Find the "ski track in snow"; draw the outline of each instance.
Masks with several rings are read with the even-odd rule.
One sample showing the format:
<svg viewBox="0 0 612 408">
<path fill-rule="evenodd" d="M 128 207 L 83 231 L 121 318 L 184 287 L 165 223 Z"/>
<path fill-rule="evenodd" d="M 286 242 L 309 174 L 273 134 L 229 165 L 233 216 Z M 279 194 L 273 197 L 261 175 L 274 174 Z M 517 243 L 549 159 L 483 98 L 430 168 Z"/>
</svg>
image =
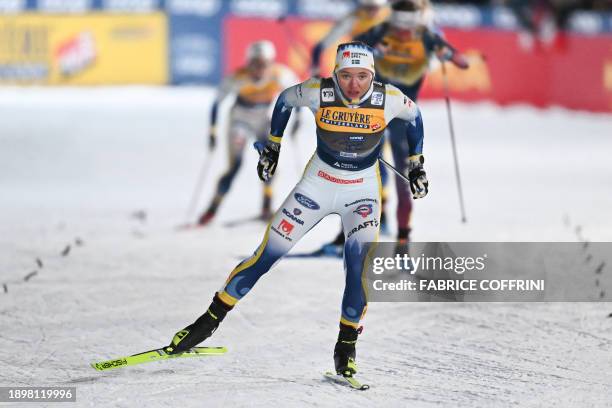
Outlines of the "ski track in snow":
<svg viewBox="0 0 612 408">
<path fill-rule="evenodd" d="M 357 348 L 361 381 L 373 387 L 364 393 L 326 382 L 321 373 L 332 368 L 343 281 L 342 261 L 327 259 L 288 259 L 281 261 L 231 313 L 207 344 L 228 346 L 226 356 L 168 361 L 98 373 L 88 363 L 152 349 L 168 343 L 174 332 L 199 317 L 240 257 L 251 254 L 260 241 L 264 225 L 253 223 L 234 228 L 223 228 L 223 223 L 258 213 L 261 189 L 254 170 L 257 154 L 247 150 L 245 163 L 214 224 L 208 229 L 177 231 L 204 158 L 211 90 L 206 88 L 115 88 L 73 89 L 5 88 L 0 98 L 0 283 L 7 283 L 8 293 L 0 293 L 0 384 L 4 386 L 77 386 L 77 406 L 312 406 L 509 407 L 612 407 L 612 318 L 606 317 L 612 310 L 607 303 L 371 303 Z M 611 116 L 571 112 L 556 108 L 543 111 L 525 107 L 500 108 L 487 104 L 453 106 L 469 224 L 460 225 L 445 109 L 441 101 L 421 104 L 426 128 L 425 154 L 431 194 L 415 204 L 413 240 L 418 241 L 611 241 L 612 209 Z M 306 118 L 297 142 L 284 141 L 276 187 L 276 206 L 293 186 L 314 147 L 312 119 Z M 314 249 L 337 234 L 338 219 L 330 216 L 293 249 L 295 253 Z M 201 197 L 200 208 L 205 205 L 226 162 L 222 139 Z M 146 211 L 146 221 L 132 216 L 138 210 Z M 32 271 L 39 272 L 26 282 L 22 278 Z M 595 279 L 591 276 L 578 276 L 582 283 Z M 71 252 L 60 255 L 68 244 Z"/>
</svg>

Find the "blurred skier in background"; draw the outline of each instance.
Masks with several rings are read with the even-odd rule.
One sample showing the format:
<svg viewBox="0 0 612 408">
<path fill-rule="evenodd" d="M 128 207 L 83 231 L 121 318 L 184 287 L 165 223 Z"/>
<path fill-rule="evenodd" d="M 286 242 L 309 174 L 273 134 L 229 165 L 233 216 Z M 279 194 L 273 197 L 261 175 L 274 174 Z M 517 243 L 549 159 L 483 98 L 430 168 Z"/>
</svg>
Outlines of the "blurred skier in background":
<svg viewBox="0 0 612 408">
<path fill-rule="evenodd" d="M 405 173 L 415 198 L 424 197 L 428 192 L 428 181 L 422 164 L 423 126 L 419 108 L 395 86 L 374 81 L 375 72 L 373 50 L 363 43 L 350 42 L 338 46 L 334 74 L 331 78 L 313 78 L 284 90 L 276 102 L 271 120 L 270 137 L 261 152 L 257 169 L 259 177 L 267 183 L 274 174 L 278 163 L 283 134 L 291 115 L 292 109 L 300 106 L 307 107 L 313 112 L 316 124 L 317 147 L 300 180 L 287 197 L 268 225 L 261 243 L 252 256 L 240 262 L 230 274 L 221 290 L 216 293 L 207 311 L 192 324 L 177 332 L 165 350 L 171 354 L 184 352 L 212 335 L 226 315 L 253 287 L 308 231 L 329 214 L 340 214 L 346 238 L 344 253 L 345 285 L 341 309 L 339 334 L 334 350 L 335 372 L 345 377 L 351 377 L 358 370 L 355 362 L 357 337 L 360 332 L 359 324 L 367 309 L 367 290 L 364 285 L 369 243 L 377 241 L 379 229 L 381 190 L 378 158 L 381 150 L 384 130 L 391 121 L 398 120 L 405 122 L 403 135 L 410 147 L 402 161 L 406 163 Z"/>
<path fill-rule="evenodd" d="M 217 96 L 212 106 L 209 142 L 209 150 L 213 151 L 217 143 L 217 137 L 216 126 L 219 107 L 222 101 L 229 95 L 235 95 L 236 98 L 230 110 L 228 130 L 228 168 L 218 181 L 215 194 L 209 206 L 199 217 L 198 225 L 203 226 L 212 221 L 223 199 L 229 190 L 241 166 L 244 147 L 251 138 L 265 142 L 268 136 L 268 126 L 270 115 L 271 105 L 282 90 L 298 82 L 297 76 L 286 66 L 276 62 L 276 51 L 272 42 L 263 40 L 251 43 L 246 52 L 246 64 L 224 80 L 217 91 Z M 263 188 L 263 199 L 260 216 L 261 219 L 267 221 L 271 215 L 272 188 L 270 183 L 266 182 Z M 293 129 L 294 133 L 299 125 L 299 115 L 295 115 Z"/>
<path fill-rule="evenodd" d="M 385 21 L 390 16 L 390 8 L 387 0 L 359 0 L 357 8 L 348 15 L 340 19 L 332 28 L 325 37 L 316 44 L 312 51 L 311 62 L 311 76 L 316 77 L 320 76 L 320 67 L 322 54 L 328 49 L 337 45 L 348 37 L 351 40 L 375 26 Z"/>
</svg>

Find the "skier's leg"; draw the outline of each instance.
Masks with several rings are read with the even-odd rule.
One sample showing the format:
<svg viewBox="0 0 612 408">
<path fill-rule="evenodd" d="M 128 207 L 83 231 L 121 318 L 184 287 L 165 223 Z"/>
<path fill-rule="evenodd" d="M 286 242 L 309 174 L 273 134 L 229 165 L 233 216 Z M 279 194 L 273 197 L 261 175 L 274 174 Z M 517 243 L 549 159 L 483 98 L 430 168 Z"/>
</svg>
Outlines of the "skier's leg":
<svg viewBox="0 0 612 408">
<path fill-rule="evenodd" d="M 242 162 L 240 157 L 232 161 L 227 171 L 222 175 L 217 184 L 216 192 L 214 197 L 206 211 L 202 213 L 198 221 L 198 225 L 206 225 L 211 221 L 217 212 L 218 208 L 226 194 L 229 190 L 241 166 Z"/>
<path fill-rule="evenodd" d="M 329 213 L 329 208 L 332 202 L 332 198 L 312 189 L 302 180 L 287 197 L 282 205 L 272 218 L 266 229 L 263 240 L 253 255 L 238 264 L 230 274 L 223 289 L 219 294 L 220 299 L 232 306 L 245 295 L 249 292 L 261 276 L 265 273 L 301 239 L 304 235 Z M 304 196 L 316 205 L 316 209 L 306 207 L 300 202 Z"/>
<path fill-rule="evenodd" d="M 171 341 L 170 345 L 165 348 L 165 351 L 170 354 L 175 354 L 183 352 L 195 346 L 203 341 L 211 335 L 217 328 L 228 312 L 233 308 L 220 300 L 216 293 L 212 302 L 205 313 L 196 320 L 195 322 L 176 333 Z"/>
<path fill-rule="evenodd" d="M 396 175 L 395 180 L 396 189 L 398 201 L 396 214 L 398 231 L 397 236 L 398 242 L 404 243 L 409 240 L 410 226 L 410 219 L 412 211 L 412 199 L 409 187 L 403 179 Z M 409 155 L 409 146 L 406 137 L 405 122 L 397 119 L 390 122 L 389 126 L 391 134 L 390 138 L 394 162 L 396 168 L 400 173 L 404 174 L 407 167 L 406 161 Z"/>
<path fill-rule="evenodd" d="M 255 284 L 274 264 L 296 244 L 302 236 L 318 223 L 322 218 L 328 214 L 333 202 L 333 195 L 318 188 L 317 183 L 304 177 L 292 191 L 266 228 L 263 240 L 253 255 L 238 264 L 230 274 L 222 290 L 217 292 L 207 312 L 191 325 L 177 332 L 167 349 L 168 353 L 180 353 L 198 344 L 210 336 L 216 329 L 227 313 Z"/>
<path fill-rule="evenodd" d="M 367 292 L 364 286 L 365 278 L 364 274 L 366 269 L 364 265 L 367 260 L 368 253 L 371 249 L 366 244 L 372 242 L 377 242 L 378 238 L 381 210 L 382 186 L 378 165 L 372 170 L 373 176 L 365 179 L 362 189 L 347 194 L 344 199 L 345 203 L 343 211 L 341 215 L 346 239 L 344 251 L 345 277 L 345 287 L 342 304 L 339 335 L 334 351 L 334 360 L 337 372 L 341 374 L 353 374 L 357 370 L 355 362 L 356 353 L 355 348 L 357 339 L 359 323 L 367 309 Z"/>
<path fill-rule="evenodd" d="M 217 210 L 223 199 L 229 190 L 242 164 L 242 156 L 245 144 L 250 132 L 248 128 L 240 123 L 234 122 L 230 125 L 228 148 L 228 161 L 229 165 L 227 170 L 218 181 L 215 195 L 211 203 L 205 212 L 203 212 L 198 221 L 198 225 L 205 225 L 209 223 L 215 215 Z"/>
<path fill-rule="evenodd" d="M 379 167 L 381 179 L 382 188 L 381 193 L 381 206 L 380 227 L 380 231 L 384 234 L 388 234 L 388 220 L 386 214 L 386 205 L 388 193 L 387 192 L 388 188 L 389 176 L 389 172 L 386 167 L 382 162 L 379 162 Z M 388 140 L 387 133 L 389 132 L 385 132 L 385 139 Z"/>
<path fill-rule="evenodd" d="M 273 191 L 271 180 L 265 182 L 263 188 L 262 210 L 261 211 L 261 219 L 266 221 L 270 219 L 272 212 L 271 207 L 272 203 Z"/>
</svg>

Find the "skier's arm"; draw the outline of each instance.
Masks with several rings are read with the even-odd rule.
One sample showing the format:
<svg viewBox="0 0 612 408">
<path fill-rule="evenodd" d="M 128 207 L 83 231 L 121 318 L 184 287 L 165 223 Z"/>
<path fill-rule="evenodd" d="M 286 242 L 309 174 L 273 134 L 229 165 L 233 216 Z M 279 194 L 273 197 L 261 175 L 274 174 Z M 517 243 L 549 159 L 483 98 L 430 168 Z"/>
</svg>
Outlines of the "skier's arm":
<svg viewBox="0 0 612 408">
<path fill-rule="evenodd" d="M 218 116 L 218 112 L 219 106 L 228 94 L 234 92 L 236 87 L 236 80 L 233 76 L 223 80 L 217 91 L 217 94 L 211 108 L 210 115 L 210 124 L 209 147 L 212 151 L 216 145 L 216 127 Z"/>
<path fill-rule="evenodd" d="M 413 194 L 413 198 L 423 198 L 428 192 L 428 181 L 423 167 L 424 161 L 424 157 L 422 153 L 423 148 L 424 132 L 423 123 L 421 113 L 416 104 L 395 87 L 391 85 L 386 85 L 385 119 L 387 123 L 396 118 L 406 121 L 406 135 L 409 148 L 409 153 L 406 159 L 407 165 L 407 172 L 406 176 L 410 182 L 410 187 Z"/>
<path fill-rule="evenodd" d="M 311 64 L 311 76 L 319 76 L 319 68 L 321 56 L 324 51 L 346 35 L 350 33 L 356 18 L 354 14 L 350 14 L 350 15 L 336 23 L 324 38 L 316 44 L 312 51 Z"/>
<path fill-rule="evenodd" d="M 260 152 L 260 156 L 257 168 L 258 175 L 262 181 L 267 181 L 274 175 L 278 162 L 282 137 L 294 107 L 306 106 L 312 109 L 318 109 L 319 103 L 319 99 L 320 79 L 313 78 L 302 83 L 285 89 L 279 96 L 276 102 L 271 119 L 271 128 L 269 138 L 265 146 Z"/>
<path fill-rule="evenodd" d="M 280 143 L 291 114 L 293 107 L 308 107 L 312 109 L 317 109 L 319 104 L 319 98 L 320 80 L 312 78 L 302 83 L 295 85 L 284 90 L 278 97 L 272 114 L 269 140 L 276 143 Z"/>
<path fill-rule="evenodd" d="M 436 55 L 441 62 L 450 61 L 459 68 L 464 69 L 469 68 L 469 63 L 463 54 L 462 54 L 446 40 L 441 30 L 432 27 L 426 31 L 423 37 L 426 48 L 436 53 Z"/>
<path fill-rule="evenodd" d="M 387 84 L 386 89 L 385 118 L 387 123 L 396 118 L 406 121 L 406 135 L 409 146 L 409 157 L 421 155 L 423 147 L 424 131 L 422 118 L 420 110 L 414 102 L 394 86 Z"/>
<path fill-rule="evenodd" d="M 283 65 L 280 65 L 281 69 L 280 82 L 281 88 L 285 89 L 290 87 L 299 83 L 299 80 L 296 74 L 289 68 Z M 293 115 L 293 123 L 290 132 L 290 137 L 295 138 L 301 123 L 300 122 L 300 106 L 297 106 Z"/>
<path fill-rule="evenodd" d="M 375 57 L 381 57 L 384 52 L 384 44 L 382 44 L 382 40 L 387 32 L 389 28 L 389 23 L 382 23 L 375 26 L 366 32 L 356 37 L 355 40 L 363 42 L 373 48 Z"/>
</svg>

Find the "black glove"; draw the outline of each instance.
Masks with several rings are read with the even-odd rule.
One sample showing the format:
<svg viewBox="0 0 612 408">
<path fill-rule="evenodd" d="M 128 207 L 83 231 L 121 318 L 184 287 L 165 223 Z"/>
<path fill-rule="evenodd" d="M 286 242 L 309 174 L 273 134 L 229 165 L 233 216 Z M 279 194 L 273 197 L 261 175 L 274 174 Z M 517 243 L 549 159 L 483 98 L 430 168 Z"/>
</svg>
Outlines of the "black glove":
<svg viewBox="0 0 612 408">
<path fill-rule="evenodd" d="M 408 167 L 406 171 L 407 173 L 406 175 L 410 182 L 410 188 L 412 192 L 414 199 L 422 198 L 426 196 L 428 192 L 428 179 L 427 181 L 426 173 L 423 168 L 424 158 L 421 154 L 417 156 L 411 156 L 407 161 Z"/>
<path fill-rule="evenodd" d="M 214 150 L 216 146 L 216 135 L 215 137 L 214 133 L 211 133 L 209 137 L 209 141 L 208 146 L 210 151 Z"/>
<path fill-rule="evenodd" d="M 279 158 L 280 144 L 274 142 L 268 141 L 262 151 L 260 151 L 260 156 L 257 168 L 259 178 L 263 181 L 267 181 L 271 179 L 275 172 Z"/>
</svg>

